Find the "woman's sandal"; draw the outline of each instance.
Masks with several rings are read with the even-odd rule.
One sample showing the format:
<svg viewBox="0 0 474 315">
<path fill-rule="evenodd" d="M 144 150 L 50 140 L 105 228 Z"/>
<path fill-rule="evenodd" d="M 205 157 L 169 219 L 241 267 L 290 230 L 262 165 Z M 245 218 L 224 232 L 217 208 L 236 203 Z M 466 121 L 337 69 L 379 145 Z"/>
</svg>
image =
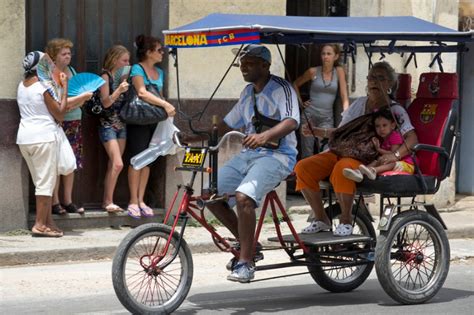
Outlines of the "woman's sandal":
<svg viewBox="0 0 474 315">
<path fill-rule="evenodd" d="M 153 209 L 145 205 L 146 206 L 141 207 L 140 205 L 141 215 L 144 217 L 153 217 L 154 215 Z"/>
<path fill-rule="evenodd" d="M 134 204 L 136 205 L 128 205 L 127 209 L 128 213 L 129 216 L 135 219 L 140 219 L 141 217 L 141 211 L 138 205 Z"/>
<path fill-rule="evenodd" d="M 70 205 L 62 205 L 68 214 L 69 213 L 73 213 L 84 214 L 84 210 L 81 206 L 81 208 L 79 208 L 73 203 L 68 204 Z"/>
<path fill-rule="evenodd" d="M 109 213 L 118 213 L 124 211 L 121 207 L 113 203 L 111 203 L 106 206 L 103 207 L 104 210 Z"/>
<path fill-rule="evenodd" d="M 56 215 L 63 215 L 67 214 L 67 212 L 59 203 L 57 204 L 52 205 L 52 213 Z"/>
<path fill-rule="evenodd" d="M 56 231 L 55 231 L 48 227 L 46 227 L 43 229 L 41 229 L 33 227 L 32 230 L 32 237 L 51 237 L 55 238 L 62 237 L 63 235 L 63 233 Z"/>
</svg>

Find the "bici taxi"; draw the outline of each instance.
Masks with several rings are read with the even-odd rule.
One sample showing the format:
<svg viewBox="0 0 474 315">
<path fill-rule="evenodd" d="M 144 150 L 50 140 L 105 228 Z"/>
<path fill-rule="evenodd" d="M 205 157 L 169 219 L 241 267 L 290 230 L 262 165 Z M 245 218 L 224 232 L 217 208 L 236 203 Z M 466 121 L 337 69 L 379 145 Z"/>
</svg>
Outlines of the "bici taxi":
<svg viewBox="0 0 474 315">
<path fill-rule="evenodd" d="M 407 62 L 416 62 L 416 54 L 431 53 L 434 57 L 431 64 L 438 62 L 441 73 L 422 73 L 416 97 L 406 109 L 417 133 L 419 143 L 412 149 L 417 162 L 415 175 L 380 176 L 374 181 L 365 180 L 357 185 L 357 197 L 353 206 L 353 235 L 335 238 L 330 231 L 311 235 L 298 234 L 276 192 L 272 191 L 266 196 L 257 225 L 254 246 L 255 250 L 265 216 L 270 212 L 275 226 L 275 236 L 269 239 L 275 246 L 258 248 L 258 252 L 276 248 L 285 251 L 288 256 L 288 262 L 271 264 L 256 263 L 255 271 L 304 266 L 317 284 L 330 292 L 346 292 L 356 289 L 367 279 L 374 266 L 381 286 L 390 297 L 401 304 L 417 304 L 430 300 L 442 287 L 449 271 L 450 249 L 446 232 L 447 228 L 434 205 L 416 200 L 416 196 L 436 193 L 444 179 L 449 176 L 459 138 L 458 119 L 460 104 L 458 93 L 458 76 L 452 73 L 443 73 L 441 55 L 447 53 L 456 53 L 461 64 L 466 42 L 474 41 L 473 32 L 459 32 L 412 17 L 306 17 L 213 14 L 192 23 L 165 32 L 165 45 L 172 49 L 178 80 L 178 103 L 180 102 L 179 85 L 178 50 L 184 48 L 238 45 L 257 43 L 276 45 L 283 61 L 279 45 L 296 45 L 332 42 L 343 44 L 344 58 L 353 58 L 358 46 L 363 47 L 370 61 L 374 54 L 408 54 Z M 195 220 L 207 230 L 218 248 L 238 259 L 239 251 L 233 240 L 219 235 L 203 214 L 207 204 L 228 197 L 219 195 L 217 188 L 217 165 L 219 148 L 227 138 L 246 136 L 238 131 L 227 132 L 219 141 L 214 130 L 205 146 L 193 147 L 180 144 L 178 134 L 173 135 L 175 143 L 186 150 L 189 158 L 176 171 L 189 171 L 191 175 L 188 183 L 180 185 L 167 210 L 163 223 L 148 223 L 135 228 L 122 240 L 113 259 L 112 274 L 114 289 L 120 301 L 130 312 L 138 314 L 165 314 L 175 311 L 186 298 L 193 280 L 193 259 L 184 233 L 189 217 Z M 373 218 L 367 209 L 363 197 L 368 194 L 380 194 L 380 217 L 377 236 L 373 225 Z M 196 194 L 193 187 L 197 174 L 209 172 L 209 194 Z M 325 206 L 334 226 L 338 222 L 340 208 L 328 192 Z M 286 224 L 290 234 L 282 233 L 281 224 Z M 194 131 L 192 116 L 189 120 L 190 129 Z M 236 56 L 223 76 L 228 73 L 235 61 Z M 219 87 L 221 81 L 211 97 L 209 103 Z M 326 183 L 328 191 L 332 188 Z"/>
</svg>

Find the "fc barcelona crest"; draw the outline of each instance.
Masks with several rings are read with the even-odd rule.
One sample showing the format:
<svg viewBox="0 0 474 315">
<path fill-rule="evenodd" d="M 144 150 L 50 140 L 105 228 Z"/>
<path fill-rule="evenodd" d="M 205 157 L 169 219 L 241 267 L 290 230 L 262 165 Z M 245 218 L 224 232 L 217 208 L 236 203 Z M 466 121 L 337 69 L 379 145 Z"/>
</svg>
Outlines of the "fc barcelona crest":
<svg viewBox="0 0 474 315">
<path fill-rule="evenodd" d="M 433 121 L 436 114 L 438 104 L 425 104 L 420 114 L 420 120 L 422 123 L 427 124 Z"/>
</svg>

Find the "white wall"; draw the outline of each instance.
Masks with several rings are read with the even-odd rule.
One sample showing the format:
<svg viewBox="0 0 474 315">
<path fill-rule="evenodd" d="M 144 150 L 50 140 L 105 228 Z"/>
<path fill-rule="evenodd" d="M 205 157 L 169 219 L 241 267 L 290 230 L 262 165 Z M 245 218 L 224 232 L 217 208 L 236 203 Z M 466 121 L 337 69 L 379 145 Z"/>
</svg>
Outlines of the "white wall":
<svg viewBox="0 0 474 315">
<path fill-rule="evenodd" d="M 223 47 L 179 49 L 180 85 L 181 98 L 201 98 L 208 99 L 227 69 L 234 56 L 231 52 L 232 48 L 241 47 L 238 45 L 232 45 Z M 257 1 L 251 0 L 170 0 L 170 29 L 187 24 L 213 13 L 246 14 L 279 15 L 286 15 L 286 0 L 261 0 Z M 240 71 L 237 67 L 233 67 L 215 97 L 216 98 L 238 98 L 243 88 L 246 84 L 241 77 Z M 169 68 L 169 95 L 171 99 L 177 97 L 175 67 L 170 59 Z M 270 71 L 277 75 L 284 76 L 284 69 L 275 47 L 268 47 L 272 50 L 273 63 Z M 284 56 L 284 46 L 282 52 Z"/>
</svg>

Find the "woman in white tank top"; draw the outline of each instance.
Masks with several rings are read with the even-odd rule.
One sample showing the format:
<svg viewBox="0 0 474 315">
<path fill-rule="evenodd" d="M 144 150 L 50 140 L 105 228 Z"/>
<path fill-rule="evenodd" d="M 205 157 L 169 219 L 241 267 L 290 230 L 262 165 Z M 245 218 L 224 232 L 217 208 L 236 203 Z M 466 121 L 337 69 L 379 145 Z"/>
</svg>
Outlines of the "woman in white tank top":
<svg viewBox="0 0 474 315">
<path fill-rule="evenodd" d="M 340 49 L 338 45 L 334 44 L 323 44 L 321 48 L 321 54 L 322 66 L 312 67 L 306 70 L 304 74 L 296 79 L 293 84 L 299 96 L 300 94 L 299 88 L 307 82 L 311 80 L 310 99 L 303 103 L 304 113 L 302 113 L 302 125 L 308 122 L 305 120 L 308 119 L 312 126 L 323 128 L 334 128 L 334 102 L 336 98 L 338 89 L 341 98 L 344 110 L 348 108 L 349 102 L 345 74 L 344 69 L 338 65 L 338 59 L 340 55 Z M 301 135 L 301 159 L 313 155 L 315 142 L 316 139 L 312 136 L 305 136 Z"/>
</svg>

